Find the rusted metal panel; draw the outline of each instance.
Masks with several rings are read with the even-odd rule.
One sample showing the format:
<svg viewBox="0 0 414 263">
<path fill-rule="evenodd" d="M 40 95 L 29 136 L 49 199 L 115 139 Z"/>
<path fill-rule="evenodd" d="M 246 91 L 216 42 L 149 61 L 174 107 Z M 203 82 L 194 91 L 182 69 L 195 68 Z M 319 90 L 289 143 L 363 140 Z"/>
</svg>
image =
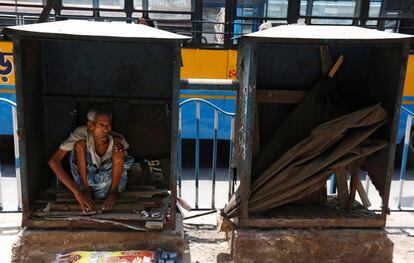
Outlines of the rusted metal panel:
<svg viewBox="0 0 414 263">
<path fill-rule="evenodd" d="M 237 167 L 239 176 L 241 183 L 241 220 L 248 219 L 248 204 L 250 189 L 250 176 L 252 156 L 252 141 L 254 121 L 255 97 L 256 68 L 255 49 L 255 43 L 251 41 L 243 41 L 242 44 L 243 48 L 238 56 L 238 73 L 239 87 L 237 113 L 240 122 L 235 133 L 237 140 Z"/>
<path fill-rule="evenodd" d="M 84 125 L 86 121 L 85 113 L 92 107 L 100 107 L 112 111 L 114 118 L 113 122 L 114 130 L 124 135 L 131 145 L 130 151 L 138 161 L 144 158 L 151 159 L 170 159 L 164 171 L 169 174 L 164 178 L 165 187 L 171 189 L 171 204 L 175 204 L 176 200 L 177 147 L 178 95 L 180 82 L 179 73 L 181 62 L 181 43 L 186 37 L 143 26 L 113 23 L 73 22 L 62 22 L 14 27 L 9 30 L 13 35 L 16 66 L 16 79 L 20 142 L 22 161 L 23 226 L 33 227 L 47 225 L 47 221 L 37 220 L 35 225 L 30 217 L 39 195 L 53 183 L 55 178 L 46 164 L 51 154 L 76 126 Z M 171 205 L 171 228 L 175 227 L 175 205 Z M 72 222 L 69 227 L 77 224 Z M 94 225 L 89 223 L 79 225 Z"/>
<path fill-rule="evenodd" d="M 251 196 L 251 182 L 257 178 L 252 178 L 252 168 L 257 160 L 251 160 L 253 137 L 255 104 L 262 102 L 258 110 L 259 122 L 259 142 L 260 150 L 264 149 L 271 137 L 294 110 L 293 105 L 283 104 L 286 98 L 273 98 L 273 94 L 280 95 L 285 91 L 302 92 L 309 90 L 322 79 L 321 45 L 329 48 L 330 54 L 334 59 L 343 56 L 343 63 L 335 75 L 333 88 L 336 95 L 327 103 L 337 108 L 340 116 L 377 104 L 383 107 L 390 120 L 373 132 L 370 138 L 381 140 L 380 150 L 367 158 L 364 168 L 372 174 L 372 179 L 379 192 L 384 204 L 383 212 L 381 217 L 370 219 L 357 217 L 355 223 L 338 213 L 327 217 L 320 221 L 316 218 L 308 218 L 302 227 L 355 227 L 355 224 L 361 227 L 383 227 L 385 223 L 385 214 L 388 210 L 389 192 L 394 159 L 396 126 L 408 52 L 411 36 L 394 34 L 353 27 L 281 26 L 244 36 L 241 40 L 238 65 L 239 92 L 236 122 L 236 142 L 234 146 L 237 162 L 237 170 L 241 183 L 239 191 L 240 196 L 234 196 L 230 203 L 236 206 L 240 205 L 240 226 L 299 227 L 301 218 L 295 218 L 294 214 L 288 216 L 294 221 L 285 220 L 281 217 L 277 219 L 266 218 L 266 212 L 259 224 L 259 219 L 248 212 L 247 205 Z M 229 205 L 227 210 L 233 217 L 236 212 Z M 291 96 L 288 95 L 289 102 L 297 102 Z M 277 220 L 282 220 L 284 224 L 279 224 Z M 249 93 L 252 89 L 259 92 Z M 275 214 L 280 210 L 274 209 Z"/>
</svg>

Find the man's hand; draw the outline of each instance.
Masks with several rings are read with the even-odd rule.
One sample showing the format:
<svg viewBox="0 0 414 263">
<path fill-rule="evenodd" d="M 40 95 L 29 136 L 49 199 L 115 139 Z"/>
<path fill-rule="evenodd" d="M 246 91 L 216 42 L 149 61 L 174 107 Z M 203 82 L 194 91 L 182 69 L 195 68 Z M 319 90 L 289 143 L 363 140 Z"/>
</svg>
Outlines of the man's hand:
<svg viewBox="0 0 414 263">
<path fill-rule="evenodd" d="M 114 142 L 113 151 L 116 152 L 125 152 L 126 150 L 122 143 L 118 142 Z"/>
<path fill-rule="evenodd" d="M 94 203 L 93 199 L 92 198 L 92 191 L 90 196 L 89 193 L 84 193 L 80 191 L 73 195 L 78 202 L 82 211 L 85 212 L 89 212 L 93 211 Z"/>
<path fill-rule="evenodd" d="M 114 139 L 113 152 L 126 152 L 126 150 L 123 144 L 122 143 L 122 139 L 123 139 L 122 137 L 114 136 L 113 139 Z"/>
</svg>

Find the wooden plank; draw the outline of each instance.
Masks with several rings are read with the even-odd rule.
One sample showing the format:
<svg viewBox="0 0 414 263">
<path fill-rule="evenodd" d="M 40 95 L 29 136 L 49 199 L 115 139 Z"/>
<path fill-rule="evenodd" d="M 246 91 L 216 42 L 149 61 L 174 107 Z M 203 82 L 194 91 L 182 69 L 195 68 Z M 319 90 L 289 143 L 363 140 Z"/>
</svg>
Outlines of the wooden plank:
<svg viewBox="0 0 414 263">
<path fill-rule="evenodd" d="M 135 203 L 137 202 L 139 198 L 135 197 L 126 197 L 120 196 L 117 201 L 117 203 Z M 75 203 L 77 202 L 73 196 L 72 194 L 72 196 L 58 197 L 56 199 L 57 202 L 68 203 Z M 94 199 L 95 204 L 104 202 L 104 199 Z"/>
<path fill-rule="evenodd" d="M 121 204 L 117 203 L 113 208 L 111 211 L 116 212 L 131 212 L 145 210 L 147 206 L 140 203 L 131 203 Z M 81 211 L 80 208 L 79 204 L 75 203 L 66 203 L 50 202 L 50 204 L 48 204 L 49 211 Z M 104 203 L 98 203 L 94 205 L 94 210 L 102 210 L 103 204 Z"/>
<path fill-rule="evenodd" d="M 376 219 L 366 218 L 334 218 L 336 219 L 324 218 L 301 219 L 293 218 L 276 218 L 274 219 L 247 219 L 240 222 L 241 227 L 247 227 L 270 228 L 380 228 L 385 227 L 385 220 L 380 218 Z"/>
<path fill-rule="evenodd" d="M 306 95 L 307 91 L 303 90 L 256 90 L 256 101 L 259 103 L 299 103 L 303 98 Z"/>
<path fill-rule="evenodd" d="M 127 183 L 127 190 L 125 191 L 134 190 L 139 190 L 156 191 L 156 186 L 154 185 L 143 185 L 132 183 L 131 184 Z M 46 194 L 50 195 L 67 194 L 71 194 L 71 193 L 68 189 L 64 188 L 50 188 L 46 190 Z"/>
<path fill-rule="evenodd" d="M 354 170 L 356 171 L 352 171 L 351 175 L 350 190 L 348 205 L 348 209 L 350 209 L 354 206 L 355 202 L 355 197 L 357 189 L 357 181 L 359 177 L 359 170 Z"/>
<path fill-rule="evenodd" d="M 48 211 L 50 212 L 42 211 L 35 211 L 31 214 L 38 217 L 55 217 L 74 216 L 87 216 L 96 215 L 103 212 L 96 210 L 94 211 L 89 212 L 75 211 Z"/>
<path fill-rule="evenodd" d="M 341 53 L 340 57 L 339 57 L 330 71 L 328 75 L 331 78 L 333 78 L 335 75 L 338 69 L 339 69 L 343 62 L 344 57 Z"/>
<path fill-rule="evenodd" d="M 145 230 L 143 222 L 135 222 L 133 223 L 129 222 L 127 224 L 120 222 L 114 222 L 107 220 L 90 220 L 90 217 L 82 217 L 82 219 L 76 217 L 74 218 L 57 218 L 37 219 L 33 219 L 27 220 L 26 225 L 30 228 L 38 228 L 51 229 L 60 228 L 58 229 L 67 228 L 82 228 L 95 229 L 93 230 L 100 229 L 112 230 L 117 229 L 132 229 L 141 231 Z"/>
<path fill-rule="evenodd" d="M 129 190 L 124 192 L 120 194 L 119 199 L 119 200 L 123 199 L 134 198 L 145 198 L 152 197 L 156 195 L 168 195 L 168 190 L 164 189 L 158 189 L 154 190 Z M 57 193 L 56 195 L 57 199 L 73 198 L 73 194 L 69 192 L 65 192 L 67 193 Z"/>
<path fill-rule="evenodd" d="M 338 192 L 338 196 L 341 208 L 347 208 L 349 200 L 348 186 L 347 183 L 347 170 L 344 168 L 339 168 L 336 172 L 336 183 Z"/>
<path fill-rule="evenodd" d="M 327 45 L 324 45 L 320 46 L 320 52 L 321 58 L 322 72 L 325 77 L 329 72 L 332 67 L 333 64 L 331 54 L 330 56 L 329 46 Z"/>
<path fill-rule="evenodd" d="M 133 184 L 129 184 L 127 183 L 126 191 L 133 190 L 156 190 L 156 186 L 154 185 L 149 185 Z"/>
<path fill-rule="evenodd" d="M 162 221 L 166 218 L 164 217 L 157 218 L 145 217 L 143 216 L 139 213 L 114 213 L 110 212 L 108 213 L 92 215 L 91 217 L 93 218 L 109 220 L 113 220 L 130 221 L 146 221 L 150 220 L 155 221 Z"/>
<path fill-rule="evenodd" d="M 159 230 L 163 229 L 164 225 L 164 222 L 162 221 L 146 221 L 145 226 L 145 228 L 152 230 Z"/>
<path fill-rule="evenodd" d="M 121 194 L 121 197 L 152 197 L 158 195 L 167 195 L 169 194 L 168 190 L 164 189 L 157 189 L 153 190 L 149 190 L 145 191 L 141 190 L 130 190 L 126 191 Z"/>
<path fill-rule="evenodd" d="M 360 178 L 358 176 L 356 183 L 356 187 L 359 195 L 364 206 L 365 207 L 367 208 L 371 206 L 371 204 L 367 194 L 363 186 Z"/>
</svg>

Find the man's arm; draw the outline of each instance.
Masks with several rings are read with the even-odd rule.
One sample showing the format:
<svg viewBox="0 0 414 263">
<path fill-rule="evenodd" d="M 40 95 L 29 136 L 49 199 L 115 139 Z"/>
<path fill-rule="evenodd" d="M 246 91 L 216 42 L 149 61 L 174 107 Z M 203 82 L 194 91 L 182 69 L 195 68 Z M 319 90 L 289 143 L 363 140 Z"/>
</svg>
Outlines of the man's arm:
<svg viewBox="0 0 414 263">
<path fill-rule="evenodd" d="M 68 152 L 61 149 L 58 149 L 52 156 L 48 162 L 49 165 L 54 172 L 62 183 L 73 193 L 75 198 L 79 203 L 81 208 L 84 212 L 93 210 L 93 200 L 82 193 L 75 183 L 70 177 L 64 169 L 62 165 L 62 160 L 67 153 Z"/>
<path fill-rule="evenodd" d="M 84 191 L 83 191 L 91 200 L 93 197 L 93 193 L 91 188 L 88 183 L 87 176 L 87 162 L 86 158 L 87 152 L 87 147 L 86 142 L 85 140 L 81 140 L 77 142 L 76 142 L 75 146 L 74 146 L 76 154 L 76 161 L 78 168 L 80 177 L 83 187 Z"/>
</svg>

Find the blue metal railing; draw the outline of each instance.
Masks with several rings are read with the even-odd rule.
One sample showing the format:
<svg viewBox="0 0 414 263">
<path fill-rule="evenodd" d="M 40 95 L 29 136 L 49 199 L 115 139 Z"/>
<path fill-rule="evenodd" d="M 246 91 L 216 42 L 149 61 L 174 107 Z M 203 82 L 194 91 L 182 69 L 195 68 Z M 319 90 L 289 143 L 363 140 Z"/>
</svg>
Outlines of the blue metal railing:
<svg viewBox="0 0 414 263">
<path fill-rule="evenodd" d="M 18 204 L 17 211 L 21 211 L 22 207 L 21 187 L 20 168 L 20 159 L 18 143 L 17 124 L 17 112 L 16 107 L 17 107 L 16 103 L 8 99 L 2 98 L 0 98 L 0 102 L 5 103 L 11 106 L 12 110 L 13 130 L 14 143 L 15 161 L 16 178 L 17 188 L 17 196 Z M 0 210 L 3 210 L 2 185 L 1 184 L 1 170 L 0 171 Z M 0 169 L 1 169 L 1 165 L 0 164 Z"/>
<path fill-rule="evenodd" d="M 405 133 L 403 149 L 403 153 L 401 163 L 400 176 L 399 178 L 400 182 L 400 186 L 398 200 L 398 209 L 402 210 L 401 209 L 401 203 L 403 192 L 405 178 L 408 153 L 409 147 L 412 147 L 410 139 L 411 139 L 411 129 L 412 121 L 414 114 L 414 112 L 410 111 L 410 110 L 403 106 L 401 106 L 401 109 L 408 113 L 407 117 Z"/>
<path fill-rule="evenodd" d="M 196 128 L 195 151 L 195 202 L 194 206 L 195 210 L 215 209 L 215 189 L 216 185 L 217 163 L 217 148 L 218 142 L 219 114 L 222 114 L 231 118 L 231 124 L 229 141 L 230 143 L 229 165 L 229 190 L 233 188 L 230 187 L 232 183 L 232 178 L 230 178 L 231 170 L 232 151 L 233 143 L 233 138 L 234 120 L 235 114 L 230 112 L 225 111 L 207 100 L 196 98 L 191 98 L 179 103 L 179 114 L 178 137 L 178 160 L 179 164 L 178 173 L 179 171 L 178 180 L 178 195 L 182 197 L 182 151 L 182 114 L 181 107 L 186 104 L 191 103 L 196 103 L 196 112 L 195 116 L 196 120 Z M 212 172 L 211 176 L 212 186 L 212 193 L 211 208 L 199 208 L 199 188 L 200 166 L 200 103 L 207 105 L 214 110 L 214 128 L 212 166 Z"/>
</svg>

